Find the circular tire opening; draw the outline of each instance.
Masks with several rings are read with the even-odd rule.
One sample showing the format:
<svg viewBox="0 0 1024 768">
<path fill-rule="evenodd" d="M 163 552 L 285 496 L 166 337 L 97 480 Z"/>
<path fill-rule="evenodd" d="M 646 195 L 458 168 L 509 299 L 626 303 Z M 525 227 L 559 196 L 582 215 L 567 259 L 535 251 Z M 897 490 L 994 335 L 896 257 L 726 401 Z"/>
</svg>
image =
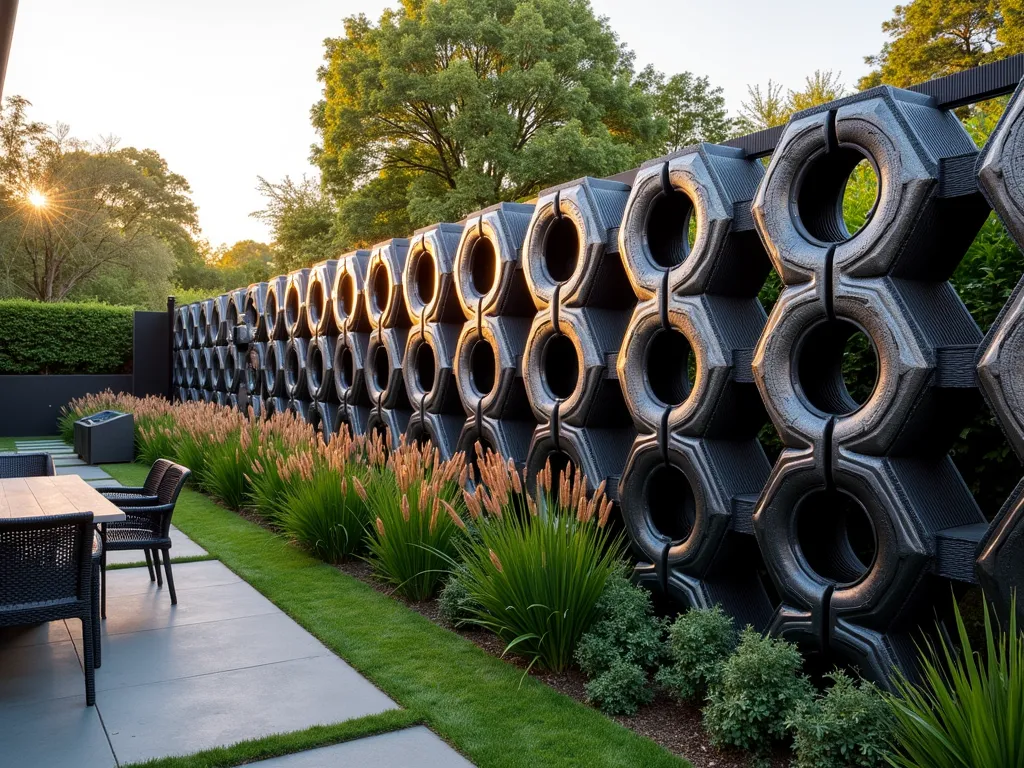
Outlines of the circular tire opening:
<svg viewBox="0 0 1024 768">
<path fill-rule="evenodd" d="M 681 404 L 689 397 L 696 375 L 696 357 L 686 336 L 681 332 L 674 330 L 659 330 L 653 336 L 648 347 L 645 365 L 649 385 L 654 396 L 665 405 L 674 406 Z"/>
<path fill-rule="evenodd" d="M 486 237 L 478 237 L 471 248 L 469 267 L 474 290 L 481 295 L 486 295 L 494 286 L 497 276 L 497 253 L 490 239 Z"/>
<path fill-rule="evenodd" d="M 286 296 L 285 312 L 286 314 L 286 327 L 293 327 L 298 321 L 300 310 L 300 303 L 298 291 L 289 289 Z"/>
<path fill-rule="evenodd" d="M 319 346 L 314 346 L 311 351 L 311 358 L 308 364 L 308 373 L 315 391 L 319 392 L 323 382 L 323 369 L 324 365 L 323 354 Z"/>
<path fill-rule="evenodd" d="M 841 585 L 855 584 L 869 572 L 877 554 L 877 541 L 871 519 L 859 501 L 847 493 L 839 490 L 814 492 L 799 502 L 796 509 L 796 539 L 801 553 L 810 568 L 823 578 Z"/>
<path fill-rule="evenodd" d="M 649 209 L 646 224 L 646 234 L 649 251 L 655 263 L 666 270 L 682 263 L 688 255 L 697 235 L 693 203 L 689 196 L 679 190 L 673 189 L 670 193 L 660 192 Z"/>
<path fill-rule="evenodd" d="M 391 371 L 390 360 L 387 350 L 383 345 L 379 345 L 374 349 L 373 366 L 373 370 L 374 382 L 378 390 L 382 392 L 387 391 L 390 380 L 390 375 Z"/>
<path fill-rule="evenodd" d="M 552 451 L 547 457 L 546 464 L 550 464 L 553 488 L 548 491 L 556 494 L 560 483 L 561 477 L 567 473 L 573 472 L 574 463 L 569 455 L 562 451 Z"/>
<path fill-rule="evenodd" d="M 339 283 L 339 296 L 335 298 L 339 303 L 343 313 L 346 318 L 351 316 L 356 304 L 356 285 L 353 276 L 349 273 L 345 273 L 342 277 Z"/>
<path fill-rule="evenodd" d="M 468 457 L 471 470 L 471 477 L 474 485 L 478 484 L 482 482 L 482 477 L 479 471 L 479 455 L 474 444 L 463 449 Z M 476 441 L 479 445 L 481 452 L 485 455 L 489 452 L 496 453 L 495 445 L 481 434 Z"/>
<path fill-rule="evenodd" d="M 474 343 L 470 356 L 470 376 L 472 385 L 480 396 L 486 396 L 494 389 L 497 376 L 496 372 L 497 364 L 494 349 L 488 340 L 481 338 Z"/>
<path fill-rule="evenodd" d="M 570 279 L 575 272 L 579 258 L 580 238 L 576 224 L 570 217 L 560 216 L 553 221 L 548 227 L 544 244 L 544 258 L 546 268 L 551 279 L 558 283 L 562 283 Z"/>
<path fill-rule="evenodd" d="M 871 159 L 858 148 L 846 145 L 829 152 L 820 154 L 809 162 L 798 180 L 796 200 L 796 214 L 807 233 L 820 242 L 839 243 L 850 239 L 869 221 L 877 204 L 879 188 L 877 171 Z"/>
<path fill-rule="evenodd" d="M 313 282 L 310 288 L 309 304 L 307 310 L 311 323 L 314 328 L 318 328 L 320 324 L 323 314 L 324 298 L 323 284 L 318 280 Z"/>
<path fill-rule="evenodd" d="M 869 338 L 858 325 L 846 320 L 837 319 L 820 323 L 811 328 L 798 346 L 798 373 L 800 385 L 809 402 L 821 412 L 836 415 L 845 415 L 855 412 L 869 399 L 877 383 L 878 375 L 877 351 Z"/>
<path fill-rule="evenodd" d="M 422 423 L 418 423 L 408 429 L 406 434 L 409 441 L 420 448 L 424 448 L 432 444 L 429 433 Z"/>
<path fill-rule="evenodd" d="M 294 347 L 289 347 L 286 352 L 285 365 L 285 374 L 286 380 L 289 390 L 296 386 L 302 373 L 298 355 Z"/>
<path fill-rule="evenodd" d="M 544 345 L 542 371 L 545 383 L 550 393 L 556 398 L 564 400 L 572 396 L 576 389 L 578 383 L 580 371 L 578 355 L 575 345 L 569 337 L 560 333 L 550 337 Z"/>
<path fill-rule="evenodd" d="M 340 360 L 337 361 L 340 379 L 344 389 L 350 389 L 353 385 L 355 370 L 355 360 L 352 352 L 348 347 L 344 347 L 341 352 Z"/>
<path fill-rule="evenodd" d="M 661 535 L 676 543 L 685 541 L 691 535 L 696 519 L 696 502 L 694 494 L 684 472 L 677 467 L 670 465 L 663 465 L 656 468 L 648 478 L 644 491 L 651 524 Z"/>
<path fill-rule="evenodd" d="M 424 250 L 418 256 L 414 272 L 416 289 L 418 296 L 424 307 L 428 306 L 434 299 L 436 289 L 434 261 L 430 253 Z"/>
<path fill-rule="evenodd" d="M 436 372 L 436 366 L 433 348 L 428 344 L 424 343 L 420 343 L 416 349 L 415 362 L 415 370 L 417 382 L 422 393 L 429 394 L 433 388 Z"/>
<path fill-rule="evenodd" d="M 386 309 L 390 298 L 389 283 L 386 268 L 380 264 L 376 264 L 372 272 L 371 281 L 372 299 L 376 315 L 382 314 Z"/>
</svg>

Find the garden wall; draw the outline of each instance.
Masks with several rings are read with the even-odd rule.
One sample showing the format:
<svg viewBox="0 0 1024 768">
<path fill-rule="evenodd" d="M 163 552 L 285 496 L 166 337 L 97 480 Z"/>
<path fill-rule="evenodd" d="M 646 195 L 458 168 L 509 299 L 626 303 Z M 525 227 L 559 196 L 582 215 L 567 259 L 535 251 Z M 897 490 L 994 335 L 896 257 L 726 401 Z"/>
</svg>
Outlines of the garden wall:
<svg viewBox="0 0 1024 768">
<path fill-rule="evenodd" d="M 140 312 L 125 308 L 84 304 L 47 304 L 25 301 L 0 301 L 0 388 L 0 436 L 15 437 L 55 434 L 61 410 L 70 400 L 109 389 L 143 397 L 150 394 L 168 396 L 170 392 L 170 320 L 167 312 Z"/>
<path fill-rule="evenodd" d="M 679 606 L 720 604 L 732 615 L 884 682 L 894 668 L 910 668 L 918 635 L 947 613 L 950 596 L 980 582 L 1005 611 L 1011 586 L 1024 580 L 1024 497 L 1013 496 L 993 521 L 984 516 L 948 452 L 984 396 L 1015 450 L 1024 456 L 1024 335 L 1017 333 L 1024 300 L 1019 289 L 985 339 L 948 279 L 993 208 L 1018 243 L 1024 242 L 1024 182 L 1012 160 L 1024 151 L 1024 98 L 1018 93 L 981 154 L 951 109 L 965 95 L 998 93 L 989 71 L 910 90 L 878 88 L 794 115 L 786 127 L 732 146 L 699 145 L 651 162 L 620 180 L 581 179 L 543 192 L 534 204 L 503 204 L 274 279 L 179 309 L 174 318 L 173 372 L 177 399 L 213 401 L 263 414 L 294 411 L 329 438 L 340 429 L 431 441 L 444 456 L 482 444 L 535 473 L 549 462 L 556 471 L 572 464 L 616 498 L 637 562 L 635 578 Z M 877 196 L 860 229 L 850 230 L 841 210 L 847 179 L 861 166 L 877 177 Z M 856 343 L 874 352 L 874 372 L 863 389 L 844 375 L 844 362 Z M 782 291 L 768 316 L 757 295 L 774 269 Z M 764 449 L 770 441 L 782 449 L 772 461 Z M 771 152 L 767 169 L 756 157 Z"/>
</svg>

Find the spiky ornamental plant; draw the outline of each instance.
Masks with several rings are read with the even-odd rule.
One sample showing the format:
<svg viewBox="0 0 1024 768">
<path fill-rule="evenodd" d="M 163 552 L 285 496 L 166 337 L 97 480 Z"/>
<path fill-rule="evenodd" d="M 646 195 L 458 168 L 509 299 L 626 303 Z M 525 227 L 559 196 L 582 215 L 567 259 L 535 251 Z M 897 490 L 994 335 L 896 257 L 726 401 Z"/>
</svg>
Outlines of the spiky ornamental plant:
<svg viewBox="0 0 1024 768">
<path fill-rule="evenodd" d="M 354 489 L 368 504 L 372 520 L 368 538 L 369 560 L 377 574 L 395 587 L 396 591 L 411 600 L 424 600 L 436 595 L 455 555 L 460 534 L 458 524 L 462 522 L 456 510 L 461 504 L 459 479 L 464 485 L 466 477 L 464 456 L 460 454 L 447 461 L 441 461 L 438 451 L 429 445 L 406 444 L 403 440 L 398 449 L 385 458 L 383 444 L 378 440 L 370 447 L 368 456 L 371 469 L 364 483 L 354 477 Z"/>
<path fill-rule="evenodd" d="M 356 490 L 356 483 L 365 479 L 368 470 L 365 464 L 356 461 L 362 453 L 361 438 L 352 438 L 346 433 L 336 436 L 328 445 L 318 444 L 317 450 L 292 456 L 278 476 L 286 489 L 278 522 L 284 533 L 304 545 L 322 559 L 331 563 L 339 563 L 364 550 L 369 513 L 367 502 Z"/>
<path fill-rule="evenodd" d="M 619 538 L 613 538 L 606 526 L 612 505 L 605 496 L 603 483 L 588 499 L 585 478 L 574 469 L 554 477 L 549 463 L 538 476 L 535 496 L 526 492 L 521 475 L 513 463 L 477 446 L 478 467 L 482 480 L 473 493 L 465 492 L 466 507 L 478 535 L 464 539 L 460 553 L 465 565 L 460 577 L 474 605 L 472 622 L 491 630 L 507 642 L 506 652 L 512 650 L 553 671 L 563 672 L 570 664 L 578 642 L 598 616 L 597 604 L 608 578 L 617 569 L 622 548 Z"/>
<path fill-rule="evenodd" d="M 888 699 L 896 721 L 893 749 L 896 753 L 888 761 L 899 768 L 926 766 L 930 768 L 1024 768 L 1024 638 L 1018 630 L 1014 600 L 1010 610 L 1009 632 L 1003 633 L 994 627 L 987 603 L 984 610 L 985 648 L 983 653 L 974 650 L 958 607 L 954 604 L 959 652 L 944 642 L 938 648 L 929 641 L 922 650 L 922 681 L 919 686 L 900 675 L 896 681 L 897 695 Z"/>
</svg>

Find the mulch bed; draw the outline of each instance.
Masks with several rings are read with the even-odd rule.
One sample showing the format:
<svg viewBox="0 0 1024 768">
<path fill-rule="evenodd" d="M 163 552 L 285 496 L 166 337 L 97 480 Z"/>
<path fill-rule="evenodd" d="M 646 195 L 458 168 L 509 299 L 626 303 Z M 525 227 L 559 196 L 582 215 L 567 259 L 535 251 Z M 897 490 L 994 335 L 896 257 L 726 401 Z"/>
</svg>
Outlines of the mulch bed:
<svg viewBox="0 0 1024 768">
<path fill-rule="evenodd" d="M 791 756 L 785 749 L 777 749 L 767 762 L 757 763 L 749 754 L 739 750 L 718 748 L 711 745 L 708 735 L 703 728 L 700 709 L 659 694 L 650 704 L 642 706 L 636 715 L 613 717 L 623 726 L 654 741 L 666 749 L 689 760 L 696 768 L 744 768 L 755 765 L 769 765 L 773 768 L 784 768 L 789 765 Z M 393 592 L 391 586 L 377 579 L 368 563 L 358 560 L 336 566 L 343 572 L 369 585 L 379 592 L 398 600 L 434 623 L 458 634 L 494 656 L 502 657 L 505 644 L 492 633 L 480 628 L 452 627 L 441 617 L 438 602 L 434 600 L 420 602 L 410 601 Z M 586 679 L 578 669 L 571 669 L 562 675 L 534 668 L 529 671 L 530 676 L 548 685 L 563 694 L 589 706 L 584 691 Z M 509 653 L 504 659 L 518 668 L 526 669 L 528 661 Z"/>
</svg>

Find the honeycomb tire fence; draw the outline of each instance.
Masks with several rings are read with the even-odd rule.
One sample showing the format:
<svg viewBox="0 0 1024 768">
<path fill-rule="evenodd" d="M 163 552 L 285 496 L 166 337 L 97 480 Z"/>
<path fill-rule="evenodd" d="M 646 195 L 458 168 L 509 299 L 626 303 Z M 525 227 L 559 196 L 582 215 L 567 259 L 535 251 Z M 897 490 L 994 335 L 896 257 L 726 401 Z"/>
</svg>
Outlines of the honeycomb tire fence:
<svg viewBox="0 0 1024 768">
<path fill-rule="evenodd" d="M 676 608 L 721 604 L 736 620 L 796 641 L 804 651 L 886 684 L 895 668 L 913 674 L 916 644 L 947 612 L 951 596 L 978 582 L 1005 613 L 1015 585 L 1024 583 L 1024 484 L 989 524 L 949 456 L 950 446 L 984 397 L 1018 455 L 1024 458 L 1024 289 L 1018 288 L 985 339 L 948 280 L 992 208 L 1019 244 L 1024 243 L 1024 98 L 1019 90 L 981 153 L 955 115 L 922 93 L 881 87 L 791 117 L 767 165 L 736 147 L 703 144 L 646 164 L 631 183 L 586 178 L 546 191 L 532 204 L 499 204 L 455 224 L 442 224 L 175 311 L 173 370 L 177 400 L 213 401 L 265 415 L 292 410 L 329 438 L 341 429 L 431 441 L 445 457 L 480 443 L 535 473 L 549 461 L 557 471 L 573 464 L 613 497 L 637 562 L 634 577 Z M 842 200 L 848 176 L 864 160 L 877 176 L 877 200 L 864 225 L 851 235 L 842 216 Z M 875 351 L 876 384 L 864 399 L 851 395 L 841 369 L 846 344 L 860 334 Z M 782 293 L 768 316 L 756 296 L 773 268 L 783 280 Z M 785 447 L 772 465 L 757 434 L 769 419 Z"/>
</svg>

